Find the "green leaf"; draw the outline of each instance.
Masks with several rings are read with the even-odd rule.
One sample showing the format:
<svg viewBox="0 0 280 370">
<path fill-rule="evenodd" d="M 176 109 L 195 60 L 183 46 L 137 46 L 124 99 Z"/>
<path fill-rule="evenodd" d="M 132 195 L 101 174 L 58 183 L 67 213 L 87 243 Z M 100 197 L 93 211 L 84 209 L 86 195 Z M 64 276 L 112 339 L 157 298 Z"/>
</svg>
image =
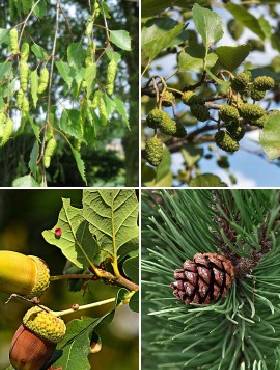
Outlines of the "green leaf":
<svg viewBox="0 0 280 370">
<path fill-rule="evenodd" d="M 229 3 L 224 7 L 232 14 L 235 19 L 239 21 L 253 32 L 256 34 L 263 40 L 265 39 L 265 34 L 260 26 L 260 25 L 257 18 L 256 18 L 250 13 L 246 10 L 246 8 L 241 5 L 230 3 Z"/>
<path fill-rule="evenodd" d="M 246 59 L 250 52 L 250 46 L 246 45 L 240 45 L 242 46 L 237 46 L 233 47 L 229 46 L 223 46 L 216 48 L 216 52 L 219 57 L 219 61 L 222 65 L 222 66 L 230 71 L 232 71 L 239 67 L 244 60 Z"/>
<path fill-rule="evenodd" d="M 223 182 L 222 182 L 220 178 L 217 176 L 210 173 L 205 173 L 203 174 L 198 176 L 194 178 L 190 181 L 189 186 L 194 187 L 223 187 L 228 186 Z"/>
<path fill-rule="evenodd" d="M 99 250 L 94 240 L 89 232 L 88 224 L 84 218 L 82 209 L 79 209 L 71 206 L 70 199 L 62 198 L 62 208 L 59 214 L 58 220 L 55 226 L 50 230 L 42 232 L 43 238 L 50 244 L 58 247 L 63 253 L 67 260 L 71 262 L 79 268 L 83 267 L 87 268 L 90 264 L 99 262 L 98 257 Z M 61 228 L 62 234 L 60 238 L 56 238 L 55 231 L 56 228 Z"/>
<path fill-rule="evenodd" d="M 131 38 L 129 32 L 125 30 L 110 30 L 110 41 L 118 47 L 123 50 L 130 51 L 131 49 Z"/>
<path fill-rule="evenodd" d="M 68 88 L 70 88 L 72 84 L 73 80 L 73 76 L 71 75 L 71 71 L 69 66 L 68 63 L 62 61 L 58 61 L 55 63 L 59 74 L 66 83 L 68 86 Z"/>
<path fill-rule="evenodd" d="M 130 300 L 129 305 L 132 311 L 136 312 L 137 314 L 139 311 L 139 291 L 135 292 L 135 293 Z"/>
<path fill-rule="evenodd" d="M 193 71 L 198 71 L 202 70 L 204 65 L 204 61 L 203 58 L 197 58 L 192 56 L 183 50 L 179 55 L 178 60 L 178 71 L 180 72 Z M 218 59 L 218 57 L 215 53 L 211 53 L 207 55 L 206 60 L 206 67 L 210 69 L 214 67 Z"/>
<path fill-rule="evenodd" d="M 117 111 L 120 115 L 122 119 L 129 129 L 130 129 L 129 119 L 128 115 L 127 110 L 124 103 L 120 98 L 116 97 L 114 97 L 114 99 L 115 107 Z"/>
<path fill-rule="evenodd" d="M 34 123 L 33 119 L 29 114 L 28 119 L 28 120 L 35 136 L 38 142 L 40 142 L 40 130 L 39 126 L 38 126 Z"/>
<path fill-rule="evenodd" d="M 71 145 L 70 144 L 71 149 L 77 165 L 77 167 L 81 176 L 81 177 L 86 185 L 87 185 L 87 181 L 85 173 L 85 166 L 84 162 L 81 157 L 81 154 Z"/>
<path fill-rule="evenodd" d="M 94 238 L 97 240 L 97 244 L 114 258 L 118 255 L 118 249 L 124 244 L 137 237 L 138 235 L 138 227 L 137 223 L 138 217 L 138 201 L 134 190 L 123 190 L 117 189 L 105 190 L 85 190 L 83 197 L 83 216 L 89 223 L 89 229 Z"/>
<path fill-rule="evenodd" d="M 86 53 L 81 43 L 71 43 L 67 48 L 67 58 L 68 64 L 76 69 L 78 69 L 82 67 L 84 62 L 85 56 L 86 58 Z"/>
<path fill-rule="evenodd" d="M 38 168 L 37 165 L 37 160 L 39 152 L 39 146 L 38 141 L 35 141 L 30 155 L 30 159 L 28 164 L 31 171 L 33 175 L 34 177 L 36 173 Z"/>
<path fill-rule="evenodd" d="M 37 104 L 38 98 L 37 94 L 38 86 L 38 78 L 37 71 L 35 70 L 33 71 L 32 71 L 30 75 L 31 87 L 31 94 L 34 108 L 35 106 L 35 109 Z"/>
<path fill-rule="evenodd" d="M 0 28 L 0 44 L 4 43 L 8 45 L 9 43 L 9 31 L 6 29 Z"/>
<path fill-rule="evenodd" d="M 126 276 L 138 284 L 139 280 L 139 258 L 138 256 L 136 257 L 130 258 L 124 261 L 122 268 Z"/>
<path fill-rule="evenodd" d="M 276 159 L 280 157 L 280 132 L 279 128 L 280 122 L 280 112 L 277 114 L 273 114 L 268 120 L 260 134 L 260 143 L 265 152 L 270 160 Z"/>
<path fill-rule="evenodd" d="M 54 367 L 60 367 L 64 370 L 90 370 L 91 368 L 88 357 L 90 353 L 91 338 L 93 334 L 94 329 L 101 324 L 108 315 L 104 316 L 105 317 L 90 319 L 92 318 L 84 318 L 81 320 L 74 320 L 69 322 L 66 326 L 66 334 L 63 340 L 59 344 L 57 349 L 62 351 L 62 356 L 54 363 Z"/>
<path fill-rule="evenodd" d="M 59 122 L 59 125 L 60 129 L 68 135 L 70 135 L 78 139 L 82 140 L 83 138 L 83 132 L 81 122 L 81 115 L 79 110 L 73 109 L 65 109 L 62 113 L 61 118 Z"/>
<path fill-rule="evenodd" d="M 11 62 L 2 62 L 4 63 L 0 63 L 0 80 L 4 79 L 7 75 L 9 75 L 12 69 L 12 65 Z"/>
<path fill-rule="evenodd" d="M 195 146 L 191 144 L 187 144 L 184 146 L 184 150 L 183 148 L 182 153 L 184 160 L 188 167 L 192 167 L 199 161 L 203 154 L 203 150 L 202 148 L 198 148 Z"/>
<path fill-rule="evenodd" d="M 265 35 L 268 40 L 270 38 L 272 33 L 272 29 L 271 25 L 267 19 L 263 16 L 261 16 L 258 20 L 258 22 L 260 26 L 261 29 Z"/>
<path fill-rule="evenodd" d="M 44 49 L 38 45 L 34 43 L 31 47 L 31 50 L 36 57 L 36 58 L 40 60 L 43 59 L 47 59 L 48 57 L 48 53 L 44 50 L 46 49 Z"/>
<path fill-rule="evenodd" d="M 186 0 L 173 0 L 171 5 L 170 0 L 160 0 L 162 1 L 156 0 L 142 0 L 141 5 L 141 12 L 142 18 L 154 16 L 158 16 L 159 14 L 167 8 L 171 6 L 178 6 L 190 9 L 190 4 L 191 3 Z"/>
<path fill-rule="evenodd" d="M 40 0 L 40 2 L 38 3 L 34 9 L 34 14 L 36 17 L 41 18 L 47 15 L 47 11 L 48 9 L 46 0 Z"/>
<path fill-rule="evenodd" d="M 39 185 L 34 179 L 31 175 L 30 175 L 18 178 L 16 178 L 12 183 L 12 187 L 39 187 Z"/>
<path fill-rule="evenodd" d="M 151 22 L 147 23 L 145 27 L 143 27 L 141 35 L 142 39 L 142 59 L 147 59 L 152 60 L 162 51 L 172 45 L 177 36 L 183 31 L 184 25 L 182 22 L 179 23 L 169 18 L 165 17 L 163 18 L 154 20 Z"/>
<path fill-rule="evenodd" d="M 196 3 L 195 3 L 192 10 L 193 15 L 193 19 L 197 30 L 201 36 L 202 41 L 206 49 L 207 49 L 214 44 L 220 40 L 223 36 L 223 28 L 222 21 L 219 15 L 218 15 L 209 9 L 202 7 Z"/>
</svg>

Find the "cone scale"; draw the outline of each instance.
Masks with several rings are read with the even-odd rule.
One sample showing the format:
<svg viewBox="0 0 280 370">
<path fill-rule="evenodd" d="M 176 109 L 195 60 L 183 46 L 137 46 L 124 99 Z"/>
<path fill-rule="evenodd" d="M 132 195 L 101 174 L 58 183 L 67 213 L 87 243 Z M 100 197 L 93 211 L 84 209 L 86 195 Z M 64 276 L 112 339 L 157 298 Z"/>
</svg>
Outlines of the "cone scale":
<svg viewBox="0 0 280 370">
<path fill-rule="evenodd" d="M 188 260 L 184 263 L 183 268 L 174 270 L 174 276 L 175 280 L 170 286 L 173 291 L 173 295 L 179 300 L 183 301 L 185 304 L 189 304 L 193 303 L 198 304 L 208 304 L 218 301 L 220 298 L 225 297 L 234 279 L 234 270 L 232 264 L 225 256 L 215 253 L 196 253 L 192 261 Z"/>
</svg>

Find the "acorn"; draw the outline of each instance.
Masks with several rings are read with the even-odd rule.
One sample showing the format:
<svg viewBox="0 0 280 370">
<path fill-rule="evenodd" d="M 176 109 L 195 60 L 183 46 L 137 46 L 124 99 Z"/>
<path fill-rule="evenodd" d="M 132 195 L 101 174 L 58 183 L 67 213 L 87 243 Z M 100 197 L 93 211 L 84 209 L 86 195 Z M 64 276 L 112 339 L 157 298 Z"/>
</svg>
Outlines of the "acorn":
<svg viewBox="0 0 280 370">
<path fill-rule="evenodd" d="M 41 296 L 48 288 L 50 281 L 50 272 L 46 263 L 37 257 L 32 255 L 25 255 L 21 253 L 12 251 L 0 251 L 0 291 L 6 293 L 10 294 L 14 293 L 29 297 L 29 298 Z"/>
<path fill-rule="evenodd" d="M 64 337 L 66 330 L 64 322 L 54 314 L 51 310 L 44 306 L 34 306 L 28 310 L 23 319 L 23 323 L 15 333 L 13 337 L 9 354 L 10 361 L 15 370 L 39 370 L 49 362 L 52 357 L 57 345 Z"/>
</svg>

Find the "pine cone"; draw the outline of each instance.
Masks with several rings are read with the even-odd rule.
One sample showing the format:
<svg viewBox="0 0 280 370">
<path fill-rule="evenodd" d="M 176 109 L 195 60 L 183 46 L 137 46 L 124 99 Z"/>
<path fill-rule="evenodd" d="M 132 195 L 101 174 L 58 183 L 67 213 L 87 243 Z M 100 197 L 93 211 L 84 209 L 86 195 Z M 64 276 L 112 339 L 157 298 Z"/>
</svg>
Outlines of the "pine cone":
<svg viewBox="0 0 280 370">
<path fill-rule="evenodd" d="M 211 302 L 215 302 L 221 298 L 226 296 L 228 290 L 231 286 L 234 278 L 234 271 L 231 262 L 222 255 L 211 253 L 199 253 L 195 254 L 193 261 L 187 260 L 184 264 L 182 269 L 178 269 L 174 271 L 175 282 L 172 282 L 170 286 L 173 290 L 173 295 L 178 299 L 184 301 L 186 305 L 192 303 L 201 304 L 208 304 Z"/>
</svg>

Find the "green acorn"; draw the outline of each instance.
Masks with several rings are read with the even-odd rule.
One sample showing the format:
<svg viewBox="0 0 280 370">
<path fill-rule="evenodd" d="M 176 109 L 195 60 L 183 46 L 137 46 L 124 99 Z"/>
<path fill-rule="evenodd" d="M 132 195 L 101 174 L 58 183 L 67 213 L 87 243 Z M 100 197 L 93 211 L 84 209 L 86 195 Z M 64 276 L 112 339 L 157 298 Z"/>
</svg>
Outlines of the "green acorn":
<svg viewBox="0 0 280 370">
<path fill-rule="evenodd" d="M 238 151 L 240 147 L 239 142 L 233 139 L 226 131 L 221 130 L 217 132 L 215 136 L 215 140 L 219 148 L 227 152 L 233 152 Z"/>
<path fill-rule="evenodd" d="M 238 109 L 232 106 L 227 104 L 224 104 L 220 106 L 220 116 L 223 121 L 227 123 L 230 122 L 238 122 L 240 117 Z"/>
<path fill-rule="evenodd" d="M 161 97 L 162 101 L 162 105 L 167 107 L 175 105 L 175 99 L 174 95 L 170 92 L 166 90 L 162 93 Z"/>
<path fill-rule="evenodd" d="M 236 41 L 240 38 L 244 31 L 244 27 L 242 23 L 234 19 L 232 19 L 227 23 L 227 27 L 230 34 L 233 40 Z"/>
<path fill-rule="evenodd" d="M 253 100 L 258 101 L 259 101 L 265 98 L 266 94 L 266 91 L 265 90 L 261 91 L 263 90 L 258 90 L 254 88 L 251 91 L 250 95 Z"/>
<path fill-rule="evenodd" d="M 231 82 L 231 86 L 234 90 L 238 92 L 242 92 L 249 88 L 249 85 L 251 81 L 251 77 L 250 73 L 246 72 L 241 72 L 243 73 L 238 74 L 233 78 Z"/>
<path fill-rule="evenodd" d="M 190 91 L 185 91 L 182 96 L 182 100 L 184 104 L 189 105 L 192 97 L 196 96 L 195 95 L 193 91 L 189 90 Z"/>
<path fill-rule="evenodd" d="M 155 136 L 150 138 L 149 137 L 146 141 L 145 148 L 145 157 L 148 163 L 149 163 L 154 166 L 158 166 L 161 163 L 163 155 L 164 150 L 163 147 L 163 143 L 159 137 Z"/>
<path fill-rule="evenodd" d="M 272 89 L 274 87 L 275 83 L 274 79 L 268 76 L 258 76 L 260 77 L 256 77 L 253 83 L 253 85 L 254 89 L 263 91 Z"/>
<path fill-rule="evenodd" d="M 244 126 L 236 122 L 231 122 L 227 127 L 227 131 L 233 140 L 239 141 L 243 138 L 245 134 L 245 130 Z"/>
<path fill-rule="evenodd" d="M 202 122 L 207 121 L 210 117 L 207 107 L 203 104 L 193 104 L 190 106 L 191 112 L 198 120 L 198 121 Z"/>
<path fill-rule="evenodd" d="M 266 112 L 261 106 L 254 104 L 246 103 L 244 103 L 239 106 L 239 112 L 242 117 L 249 121 L 252 120 L 256 120 L 260 117 L 266 113 Z"/>
</svg>

